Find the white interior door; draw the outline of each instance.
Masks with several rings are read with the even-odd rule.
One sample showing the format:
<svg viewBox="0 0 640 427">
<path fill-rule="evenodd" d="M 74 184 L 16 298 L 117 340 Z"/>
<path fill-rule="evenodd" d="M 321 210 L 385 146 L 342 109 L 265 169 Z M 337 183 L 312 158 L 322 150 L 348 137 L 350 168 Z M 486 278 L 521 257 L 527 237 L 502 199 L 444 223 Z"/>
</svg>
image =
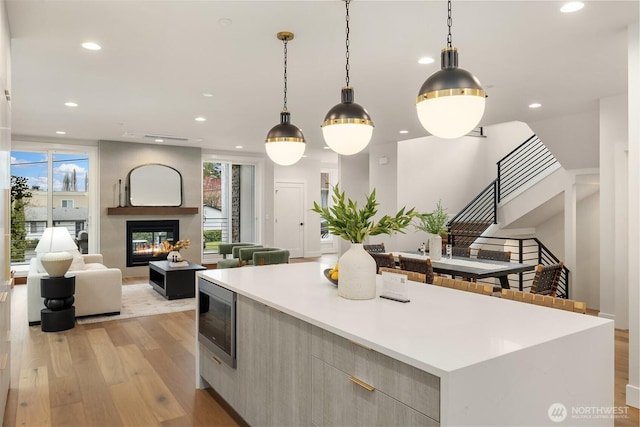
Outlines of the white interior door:
<svg viewBox="0 0 640 427">
<path fill-rule="evenodd" d="M 304 256 L 304 195 L 305 185 L 301 182 L 276 182 L 274 202 L 275 212 L 274 241 L 274 246 L 290 250 L 290 258 L 298 258 Z"/>
</svg>

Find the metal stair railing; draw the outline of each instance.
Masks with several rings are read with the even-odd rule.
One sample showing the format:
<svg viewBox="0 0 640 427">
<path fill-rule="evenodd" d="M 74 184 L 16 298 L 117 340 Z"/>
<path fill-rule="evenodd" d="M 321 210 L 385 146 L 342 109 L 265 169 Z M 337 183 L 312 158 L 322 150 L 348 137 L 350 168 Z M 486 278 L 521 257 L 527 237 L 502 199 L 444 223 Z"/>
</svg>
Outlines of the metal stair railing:
<svg viewBox="0 0 640 427">
<path fill-rule="evenodd" d="M 454 233 L 449 235 L 450 241 L 457 241 L 461 238 L 465 239 L 470 238 L 476 243 L 471 246 L 471 257 L 475 257 L 479 248 L 503 251 L 510 251 L 512 261 L 526 264 L 539 265 L 537 264 L 547 265 L 556 264 L 561 261 L 538 239 L 534 237 L 528 238 L 518 238 L 491 236 L 474 235 L 464 234 L 458 235 Z M 518 280 L 510 279 L 511 286 L 521 291 L 529 291 L 536 271 L 528 271 L 530 272 L 518 273 Z M 569 298 L 569 284 L 570 270 L 564 265 L 558 286 L 556 297 L 563 298 Z M 479 280 L 479 282 L 492 283 L 488 280 Z"/>
<path fill-rule="evenodd" d="M 535 134 L 529 138 L 497 162 L 498 185 L 497 196 L 498 203 L 506 197 L 514 192 L 549 168 L 558 163 L 557 159 L 553 155 Z"/>
<path fill-rule="evenodd" d="M 551 167 L 559 162 L 542 142 L 538 136 L 534 134 L 497 162 L 497 169 L 498 177 L 483 190 L 478 195 L 447 223 L 448 233 L 448 242 L 455 246 L 468 247 L 475 243 L 478 238 L 482 238 L 484 242 L 493 239 L 515 241 L 519 242 L 512 252 L 519 254 L 520 263 L 527 261 L 545 265 L 553 264 L 559 262 L 558 258 L 543 244 L 537 238 L 519 239 L 510 239 L 481 236 L 491 224 L 497 224 L 497 208 L 499 202 Z M 569 279 L 569 270 L 565 265 L 558 290 L 558 295 L 568 299 Z M 520 273 L 519 282 L 519 291 L 531 286 L 526 284 L 533 280 L 533 273 Z"/>
<path fill-rule="evenodd" d="M 455 216 L 448 221 L 447 225 L 449 236 L 449 241 L 452 245 L 467 246 L 475 240 L 473 236 L 480 235 L 492 224 L 497 223 L 497 180 L 495 180 L 483 190 Z M 457 242 L 454 236 L 458 236 Z"/>
</svg>

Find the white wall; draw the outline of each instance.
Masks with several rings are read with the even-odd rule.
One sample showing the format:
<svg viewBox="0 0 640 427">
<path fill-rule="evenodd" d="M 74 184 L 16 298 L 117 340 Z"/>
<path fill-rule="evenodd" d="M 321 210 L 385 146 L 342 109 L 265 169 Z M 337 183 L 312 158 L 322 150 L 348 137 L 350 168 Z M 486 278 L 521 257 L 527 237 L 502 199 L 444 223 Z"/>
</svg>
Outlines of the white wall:
<svg viewBox="0 0 640 427">
<path fill-rule="evenodd" d="M 10 262 L 10 241 L 11 237 L 10 218 L 10 162 L 11 140 L 11 119 L 9 105 L 4 96 L 4 90 L 10 90 L 11 76 L 10 72 L 11 68 L 10 35 L 7 17 L 5 1 L 1 0 L 0 5 L 0 118 L 0 259 L 2 263 L 0 267 L 0 282 L 9 278 Z"/>
<path fill-rule="evenodd" d="M 375 145 L 369 147 L 369 186 L 371 190 L 376 189 L 376 198 L 379 203 L 377 216 L 373 219 L 377 220 L 384 215 L 392 215 L 396 213 L 398 209 L 397 190 L 398 169 L 397 154 L 397 142 Z M 397 235 L 380 235 L 369 238 L 369 243 L 384 243 L 387 250 L 392 251 L 398 251 L 396 243 Z M 411 229 L 406 231 L 411 233 Z"/>
<path fill-rule="evenodd" d="M 640 161 L 640 111 L 640 25 L 637 21 L 628 27 L 628 76 L 629 80 L 628 89 L 628 117 L 633 119 L 628 122 L 629 144 L 629 177 L 628 184 L 629 206 L 629 249 L 628 253 L 629 259 L 628 303 L 629 311 L 629 382 L 626 388 L 626 403 L 635 407 L 640 408 L 640 315 L 639 311 L 640 301 L 640 266 L 638 262 L 640 258 L 640 249 L 638 245 L 640 238 L 640 172 L 638 168 Z"/>
<path fill-rule="evenodd" d="M 599 119 L 597 111 L 562 116 L 535 122 L 530 122 L 529 125 L 565 169 L 582 169 L 597 168 L 599 164 L 599 152 L 598 148 L 599 132 Z"/>
<path fill-rule="evenodd" d="M 627 93 L 626 94 L 600 100 L 600 122 L 599 145 L 601 197 L 599 226 L 603 233 L 600 250 L 600 316 L 615 319 L 616 328 L 628 329 L 627 287 L 628 279 L 628 261 L 627 257 L 628 231 L 627 157 L 628 141 Z"/>
<path fill-rule="evenodd" d="M 338 183 L 341 191 L 344 191 L 347 197 L 358 203 L 359 207 L 363 206 L 370 191 L 369 179 L 369 156 L 368 152 L 362 152 L 357 154 L 349 156 L 339 156 L 338 163 Z M 340 239 L 340 255 L 350 248 L 350 243 L 345 241 L 344 239 Z"/>
<path fill-rule="evenodd" d="M 597 192 L 577 202 L 576 210 L 576 233 L 579 238 L 577 246 L 576 268 L 572 270 L 570 280 L 570 297 L 587 303 L 588 308 L 599 309 L 600 303 L 600 265 L 599 261 L 600 253 L 599 249 L 600 235 L 597 225 L 599 221 L 599 212 L 600 196 Z M 565 245 L 564 229 L 565 219 L 563 211 L 535 227 L 535 236 L 559 258 L 564 261 Z M 580 280 L 573 280 L 578 276 Z"/>
<path fill-rule="evenodd" d="M 299 162 L 290 166 L 284 166 L 274 165 L 274 182 L 282 181 L 301 182 L 305 183 L 304 224 L 304 257 L 315 257 L 321 255 L 320 216 L 312 211 L 314 201 L 320 202 L 320 181 L 321 165 L 319 160 L 307 158 L 302 158 Z M 273 195 L 273 191 L 269 194 Z M 266 242 L 270 244 L 273 242 Z"/>
</svg>

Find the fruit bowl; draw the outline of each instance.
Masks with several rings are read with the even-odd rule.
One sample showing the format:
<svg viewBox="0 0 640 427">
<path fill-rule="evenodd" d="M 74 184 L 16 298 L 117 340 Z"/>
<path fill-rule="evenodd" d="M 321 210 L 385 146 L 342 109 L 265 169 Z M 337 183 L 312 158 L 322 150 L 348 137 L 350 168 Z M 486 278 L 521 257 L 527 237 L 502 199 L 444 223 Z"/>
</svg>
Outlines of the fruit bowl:
<svg viewBox="0 0 640 427">
<path fill-rule="evenodd" d="M 325 269 L 323 272 L 325 276 L 333 285 L 338 286 L 338 280 L 335 280 L 331 279 L 330 274 L 331 269 Z"/>
</svg>

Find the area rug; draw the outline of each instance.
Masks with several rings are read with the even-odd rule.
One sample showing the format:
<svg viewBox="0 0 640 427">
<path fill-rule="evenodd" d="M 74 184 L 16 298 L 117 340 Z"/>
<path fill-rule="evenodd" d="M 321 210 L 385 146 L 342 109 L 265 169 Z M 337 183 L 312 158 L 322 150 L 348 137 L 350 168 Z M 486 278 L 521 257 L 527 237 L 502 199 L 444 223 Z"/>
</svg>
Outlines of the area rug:
<svg viewBox="0 0 640 427">
<path fill-rule="evenodd" d="M 170 300 L 166 299 L 152 288 L 150 284 L 132 284 L 122 286 L 122 306 L 120 315 L 106 316 L 100 315 L 80 318 L 76 319 L 79 324 L 84 324 L 147 316 L 175 312 L 191 310 L 195 310 L 195 298 L 190 298 Z"/>
</svg>

